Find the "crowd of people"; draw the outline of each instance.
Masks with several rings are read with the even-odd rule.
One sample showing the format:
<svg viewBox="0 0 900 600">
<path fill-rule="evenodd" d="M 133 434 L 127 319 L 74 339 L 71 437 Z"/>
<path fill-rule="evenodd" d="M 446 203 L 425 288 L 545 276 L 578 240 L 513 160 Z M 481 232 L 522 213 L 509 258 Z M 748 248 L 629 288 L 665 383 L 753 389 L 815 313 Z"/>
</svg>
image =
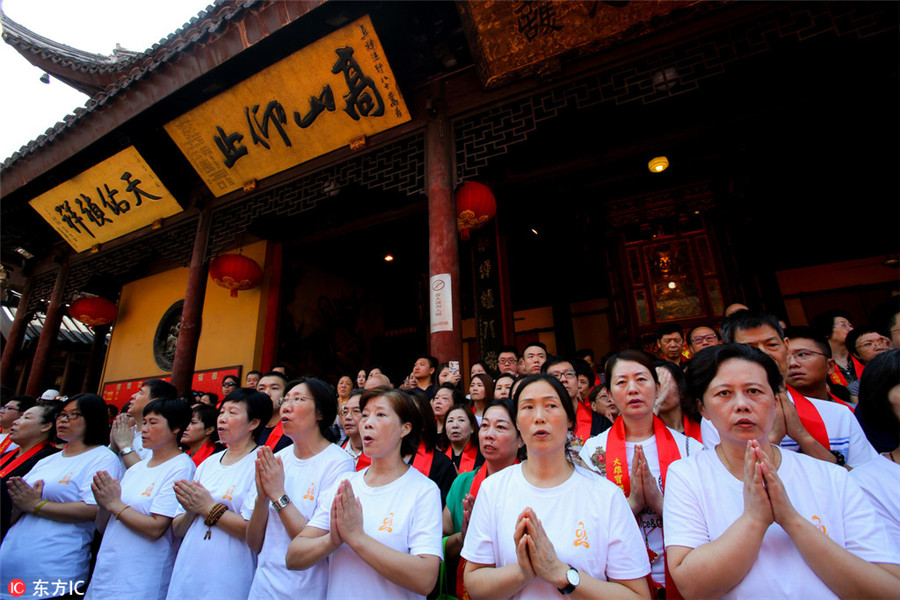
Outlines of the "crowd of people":
<svg viewBox="0 0 900 600">
<path fill-rule="evenodd" d="M 221 395 L 196 392 L 180 398 L 171 383 L 147 379 L 119 415 L 95 394 L 4 397 L 0 422 L 0 475 L 2 479 L 1 598 L 40 597 L 109 599 L 334 598 L 546 598 L 555 596 L 629 598 L 897 598 L 900 581 L 900 312 L 886 331 L 853 327 L 848 314 L 835 310 L 814 319 L 809 327 L 789 327 L 771 314 L 731 306 L 722 322 L 689 330 L 666 324 L 657 333 L 657 357 L 633 348 L 611 353 L 596 362 L 587 349 L 569 357 L 550 355 L 542 342 L 502 348 L 495 366 L 475 361 L 465 378 L 458 362 L 416 356 L 411 373 L 396 387 L 384 369 L 372 365 L 328 382 L 314 376 L 289 379 L 282 368 L 223 378 Z"/>
</svg>

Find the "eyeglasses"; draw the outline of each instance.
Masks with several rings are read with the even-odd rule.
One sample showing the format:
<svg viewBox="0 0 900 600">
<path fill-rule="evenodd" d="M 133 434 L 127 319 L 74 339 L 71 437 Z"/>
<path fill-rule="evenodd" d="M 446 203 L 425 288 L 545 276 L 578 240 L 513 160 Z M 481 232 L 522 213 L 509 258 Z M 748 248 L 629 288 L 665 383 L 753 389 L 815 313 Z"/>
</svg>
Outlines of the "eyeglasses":
<svg viewBox="0 0 900 600">
<path fill-rule="evenodd" d="M 886 347 L 891 343 L 885 338 L 881 338 L 879 339 L 865 342 L 861 344 L 857 344 L 857 350 L 865 349 L 869 349 Z"/>
<path fill-rule="evenodd" d="M 837 329 L 839 328 L 844 329 L 851 330 L 854 328 L 852 324 L 848 323 L 841 322 L 834 325 L 832 329 Z"/>
<path fill-rule="evenodd" d="M 718 337 L 714 334 L 708 334 L 706 335 L 693 337 L 690 341 L 694 344 L 698 344 L 702 342 L 714 342 L 718 340 Z"/>
<path fill-rule="evenodd" d="M 304 397 L 302 395 L 296 394 L 297 395 L 292 395 L 282 398 L 282 405 L 295 403 L 302 401 L 300 400 L 314 402 L 314 398 Z"/>
<path fill-rule="evenodd" d="M 504 365 L 510 365 L 515 364 L 517 363 L 517 359 L 513 358 L 502 358 L 498 360 L 498 363 Z"/>
<path fill-rule="evenodd" d="M 235 387 L 237 384 L 231 381 L 229 381 L 222 384 L 222 387 Z"/>
<path fill-rule="evenodd" d="M 567 371 L 562 371 L 550 373 L 549 374 L 555 377 L 560 380 L 564 378 L 567 379 L 572 379 L 576 377 L 576 374 L 574 370 L 565 370 Z"/>
<path fill-rule="evenodd" d="M 61 412 L 57 417 L 58 421 L 68 422 L 75 419 L 82 417 L 82 413 L 72 411 L 74 412 Z"/>
<path fill-rule="evenodd" d="M 812 359 L 814 355 L 822 356 L 828 358 L 826 354 L 809 350 L 803 350 L 790 354 L 790 358 L 794 358 L 796 360 L 800 362 L 806 362 Z"/>
</svg>

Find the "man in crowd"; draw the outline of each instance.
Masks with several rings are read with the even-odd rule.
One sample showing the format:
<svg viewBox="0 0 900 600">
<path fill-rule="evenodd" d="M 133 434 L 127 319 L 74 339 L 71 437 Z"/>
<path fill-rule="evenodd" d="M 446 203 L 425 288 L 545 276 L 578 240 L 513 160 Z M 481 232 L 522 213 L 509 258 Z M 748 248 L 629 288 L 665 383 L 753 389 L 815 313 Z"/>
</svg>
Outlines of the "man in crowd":
<svg viewBox="0 0 900 600">
<path fill-rule="evenodd" d="M 668 323 L 659 327 L 657 331 L 657 345 L 661 358 L 682 367 L 683 359 L 682 353 L 684 346 L 684 339 L 681 327 L 675 324 Z"/>
<path fill-rule="evenodd" d="M 583 446 L 588 438 L 601 432 L 610 425 L 607 419 L 591 409 L 588 399 L 579 397 L 577 374 L 570 361 L 557 356 L 552 356 L 541 366 L 541 372 L 556 377 L 567 391 L 576 413 L 576 421 L 572 428 L 576 439 L 572 440 L 573 445 Z"/>
<path fill-rule="evenodd" d="M 245 381 L 246 383 L 245 387 L 256 389 L 259 381 L 262 375 L 261 371 L 252 370 L 247 373 Z"/>
<path fill-rule="evenodd" d="M 872 327 L 859 327 L 851 330 L 846 336 L 845 343 L 851 357 L 860 363 L 861 367 L 859 371 L 861 375 L 866 364 L 878 355 L 891 348 L 891 341 Z M 847 388 L 855 403 L 859 391 L 859 378 L 848 383 Z"/>
<path fill-rule="evenodd" d="M 782 449 L 802 452 L 812 457 L 853 467 L 877 457 L 877 453 L 868 441 L 852 412 L 847 408 L 828 401 L 807 398 L 787 384 L 786 389 L 779 392 L 776 405 L 776 422 L 769 439 L 773 443 L 780 443 Z M 771 357 L 776 363 L 783 376 L 787 376 L 790 351 L 790 340 L 786 338 L 777 318 L 767 313 L 747 311 L 738 311 L 730 316 L 723 325 L 722 336 L 725 343 L 740 343 L 755 347 Z M 705 447 L 714 447 L 718 442 L 718 434 L 704 418 L 703 439 Z"/>
<path fill-rule="evenodd" d="M 807 327 L 793 327 L 785 331 L 785 335 L 790 339 L 790 353 L 788 357 L 788 369 L 786 379 L 786 383 L 806 397 L 822 400 L 830 400 L 843 405 L 852 410 L 852 406 L 830 391 L 828 385 L 829 377 L 836 367 L 831 354 L 831 348 L 824 337 L 820 336 L 814 329 Z"/>
<path fill-rule="evenodd" d="M 525 365 L 525 374 L 535 374 L 541 372 L 541 368 L 547 359 L 547 350 L 546 345 L 539 341 L 535 341 L 527 345 L 524 349 L 522 355 Z"/>
<path fill-rule="evenodd" d="M 110 448 L 113 452 L 117 452 L 124 464 L 126 469 L 152 455 L 151 451 L 143 449 L 141 431 L 143 420 L 143 413 L 144 409 L 150 401 L 164 398 L 173 399 L 177 397 L 177 390 L 171 383 L 158 379 L 150 379 L 143 382 L 139 390 L 132 396 L 129 410 L 118 415 L 113 423 L 110 434 Z M 132 428 L 128 421 L 129 415 L 133 420 L 135 424 Z"/>
<path fill-rule="evenodd" d="M 518 354 L 514 346 L 504 346 L 500 348 L 498 359 L 498 367 L 500 374 L 507 373 L 517 377 Z"/>
<path fill-rule="evenodd" d="M 430 356 L 424 356 L 417 359 L 414 365 L 412 373 L 412 377 L 415 381 L 414 385 L 425 393 L 430 400 L 433 397 L 436 390 L 434 383 L 434 376 L 435 370 L 438 364 L 437 358 Z"/>
<path fill-rule="evenodd" d="M 721 339 L 718 333 L 714 328 L 703 325 L 692 328 L 689 332 L 688 341 L 692 355 L 694 355 L 704 348 L 720 344 Z"/>
<path fill-rule="evenodd" d="M 845 343 L 848 335 L 853 329 L 849 314 L 841 310 L 832 310 L 812 318 L 811 327 L 818 335 L 827 339 L 831 351 L 831 355 L 836 364 L 836 368 L 830 376 L 833 383 L 847 388 L 850 383 L 860 378 L 864 366 L 860 361 L 851 355 Z"/>
<path fill-rule="evenodd" d="M 257 386 L 257 391 L 266 394 L 272 402 L 273 407 L 271 419 L 259 432 L 256 439 L 258 444 L 267 446 L 276 452 L 292 444 L 291 439 L 284 435 L 280 412 L 280 408 L 283 397 L 286 391 L 287 381 L 283 373 L 276 371 L 270 371 L 261 377 Z"/>
</svg>

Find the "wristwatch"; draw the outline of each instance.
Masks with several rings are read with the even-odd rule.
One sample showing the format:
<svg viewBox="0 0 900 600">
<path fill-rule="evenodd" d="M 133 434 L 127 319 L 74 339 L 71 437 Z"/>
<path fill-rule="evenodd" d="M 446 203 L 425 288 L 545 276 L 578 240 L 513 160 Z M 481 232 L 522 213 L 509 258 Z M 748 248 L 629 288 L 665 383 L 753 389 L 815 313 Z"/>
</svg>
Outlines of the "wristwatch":
<svg viewBox="0 0 900 600">
<path fill-rule="evenodd" d="M 123 448 L 122 448 L 119 453 L 121 457 L 124 457 L 134 452 L 135 451 L 133 447 L 131 446 L 127 446 Z"/>
<path fill-rule="evenodd" d="M 289 504 L 291 503 L 290 497 L 285 494 L 275 501 L 271 502 L 273 507 L 278 513 Z"/>
<path fill-rule="evenodd" d="M 580 583 L 580 576 L 578 570 L 570 565 L 566 575 L 568 583 L 564 588 L 558 588 L 558 591 L 563 595 L 568 595 L 572 593 Z"/>
</svg>

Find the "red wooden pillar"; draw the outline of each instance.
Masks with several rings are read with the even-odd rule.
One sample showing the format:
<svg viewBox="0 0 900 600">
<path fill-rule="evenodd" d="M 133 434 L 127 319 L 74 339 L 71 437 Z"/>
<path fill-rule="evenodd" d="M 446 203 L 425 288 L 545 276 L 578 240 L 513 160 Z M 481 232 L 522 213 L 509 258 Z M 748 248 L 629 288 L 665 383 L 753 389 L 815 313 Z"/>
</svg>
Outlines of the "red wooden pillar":
<svg viewBox="0 0 900 600">
<path fill-rule="evenodd" d="M 462 360 L 462 346 L 458 240 L 451 155 L 452 139 L 452 129 L 444 106 L 443 82 L 438 81 L 431 84 L 429 110 L 431 115 L 426 130 L 426 157 L 428 206 L 430 297 L 434 298 L 435 291 L 434 276 L 450 275 L 450 295 L 446 295 L 446 286 L 442 291 L 442 310 L 452 309 L 451 329 L 447 331 L 434 331 L 435 323 L 431 323 L 429 352 L 440 361 Z"/>
<path fill-rule="evenodd" d="M 198 345 L 202 324 L 202 316 L 208 273 L 208 263 L 206 258 L 212 214 L 208 210 L 201 212 L 198 222 L 189 270 L 188 279 L 181 319 L 181 325 L 177 339 L 175 356 L 173 362 L 171 381 L 180 396 L 187 394 L 191 389 Z"/>
<path fill-rule="evenodd" d="M 43 381 L 46 370 L 53 347 L 58 335 L 60 325 L 63 314 L 63 308 L 62 304 L 69 266 L 67 254 L 61 259 L 50 302 L 47 308 L 45 319 L 35 352 L 25 390 L 25 394 L 36 397 L 40 395 L 46 388 Z"/>
<path fill-rule="evenodd" d="M 14 374 L 14 369 L 30 317 L 27 308 L 30 301 L 33 277 L 28 276 L 25 283 L 9 333 L 0 361 L 0 383 L 14 389 L 10 379 Z"/>
</svg>

